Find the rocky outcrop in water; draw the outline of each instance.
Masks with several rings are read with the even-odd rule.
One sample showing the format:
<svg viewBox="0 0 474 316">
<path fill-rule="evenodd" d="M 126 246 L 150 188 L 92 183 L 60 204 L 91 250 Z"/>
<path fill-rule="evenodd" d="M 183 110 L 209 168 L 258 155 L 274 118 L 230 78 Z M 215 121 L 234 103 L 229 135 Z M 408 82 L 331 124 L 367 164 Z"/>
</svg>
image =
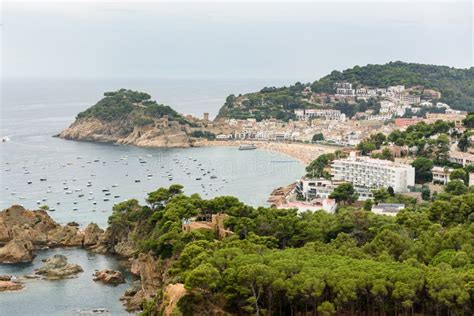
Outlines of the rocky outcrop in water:
<svg viewBox="0 0 474 316">
<path fill-rule="evenodd" d="M 101 270 L 94 273 L 94 281 L 100 281 L 106 284 L 110 284 L 115 285 L 119 284 L 126 283 L 125 279 L 123 275 L 120 271 L 116 271 L 109 269 L 103 269 L 105 270 Z"/>
<path fill-rule="evenodd" d="M 33 250 L 33 244 L 28 240 L 12 240 L 7 243 L 4 247 L 0 248 L 0 263 L 10 263 L 8 264 L 19 263 L 30 262 L 34 259 Z"/>
<path fill-rule="evenodd" d="M 93 246 L 97 244 L 100 240 L 100 239 L 104 232 L 98 225 L 94 223 L 90 223 L 85 229 L 84 232 L 83 245 L 87 247 Z"/>
<path fill-rule="evenodd" d="M 24 285 L 20 283 L 14 282 L 9 280 L 7 281 L 1 281 L 0 279 L 0 292 L 7 291 L 16 291 L 20 290 L 24 288 Z"/>
<path fill-rule="evenodd" d="M 35 270 L 35 274 L 43 276 L 48 279 L 60 279 L 72 277 L 83 271 L 82 267 L 76 264 L 72 264 L 68 263 L 67 258 L 63 255 L 57 254 L 47 259 L 43 260 L 44 264 L 41 268 Z"/>
<path fill-rule="evenodd" d="M 66 225 L 60 225 L 53 220 L 46 211 L 40 210 L 33 211 L 28 210 L 18 205 L 14 205 L 0 212 L 0 244 L 6 244 L 12 241 L 28 241 L 32 243 L 33 247 L 78 247 L 82 246 L 89 247 L 95 246 L 100 240 L 103 232 L 97 225 L 92 223 L 88 225 L 84 231 L 81 231 L 78 224 L 73 222 Z M 9 250 L 0 248 L 0 253 Z"/>
</svg>

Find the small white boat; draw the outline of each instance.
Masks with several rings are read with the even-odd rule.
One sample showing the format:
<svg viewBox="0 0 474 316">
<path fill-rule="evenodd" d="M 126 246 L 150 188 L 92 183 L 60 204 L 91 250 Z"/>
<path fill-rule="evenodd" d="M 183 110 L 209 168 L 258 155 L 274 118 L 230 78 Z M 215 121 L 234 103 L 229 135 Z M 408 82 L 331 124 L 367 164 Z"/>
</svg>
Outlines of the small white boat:
<svg viewBox="0 0 474 316">
<path fill-rule="evenodd" d="M 254 144 L 243 144 L 239 146 L 239 150 L 253 150 L 257 148 Z"/>
</svg>

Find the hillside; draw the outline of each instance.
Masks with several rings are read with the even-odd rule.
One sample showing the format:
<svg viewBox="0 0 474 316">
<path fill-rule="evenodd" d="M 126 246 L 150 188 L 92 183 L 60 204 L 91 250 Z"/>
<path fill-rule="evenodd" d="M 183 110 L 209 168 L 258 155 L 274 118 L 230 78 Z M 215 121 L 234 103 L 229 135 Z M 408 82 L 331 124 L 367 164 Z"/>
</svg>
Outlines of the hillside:
<svg viewBox="0 0 474 316">
<path fill-rule="evenodd" d="M 441 93 L 441 97 L 434 100 L 448 104 L 454 109 L 470 111 L 474 111 L 474 68 L 466 69 L 458 69 L 445 66 L 428 65 L 402 62 L 397 61 L 381 65 L 358 66 L 342 71 L 334 71 L 330 74 L 308 84 L 297 83 L 288 87 L 266 87 L 258 92 L 236 96 L 230 95 L 219 112 L 218 119 L 227 118 L 254 118 L 258 120 L 270 118 L 275 118 L 286 120 L 293 118 L 293 110 L 299 108 L 313 108 L 344 107 L 337 102 L 321 99 L 321 95 L 335 93 L 335 82 L 351 82 L 354 89 L 365 87 L 374 88 L 384 88 L 395 85 L 404 85 L 408 88 L 415 87 L 422 93 L 427 88 Z M 362 112 L 376 105 L 364 104 L 365 101 L 356 102 Z"/>
<path fill-rule="evenodd" d="M 147 195 L 147 205 L 140 205 L 137 200 L 129 200 L 115 205 L 101 247 L 106 253 L 124 255 L 124 249 L 142 266 L 140 275 L 142 281 L 141 290 L 126 302 L 129 310 L 144 308 L 143 315 L 173 315 L 302 315 L 304 310 L 306 315 L 373 315 L 377 314 L 458 315 L 473 315 L 474 251 L 474 225 L 472 221 L 474 206 L 474 194 L 465 186 L 459 192 L 449 191 L 438 195 L 434 201 L 420 204 L 413 198 L 400 195 L 392 196 L 384 189 L 378 191 L 376 202 L 398 201 L 408 206 L 395 217 L 376 214 L 354 206 L 344 205 L 334 215 L 323 211 L 298 213 L 296 209 L 255 208 L 244 204 L 234 197 L 224 195 L 207 201 L 196 194 L 189 196 L 183 195 L 182 186 L 175 184 L 167 188 L 161 188 Z"/>
<path fill-rule="evenodd" d="M 82 140 L 123 144 L 130 144 L 145 147 L 187 147 L 192 145 L 191 133 L 196 124 L 187 120 L 170 107 L 151 100 L 151 96 L 146 93 L 123 89 L 117 91 L 104 93 L 104 97 L 94 105 L 77 115 L 76 120 L 70 127 L 60 133 L 59 137 L 67 139 Z"/>
</svg>

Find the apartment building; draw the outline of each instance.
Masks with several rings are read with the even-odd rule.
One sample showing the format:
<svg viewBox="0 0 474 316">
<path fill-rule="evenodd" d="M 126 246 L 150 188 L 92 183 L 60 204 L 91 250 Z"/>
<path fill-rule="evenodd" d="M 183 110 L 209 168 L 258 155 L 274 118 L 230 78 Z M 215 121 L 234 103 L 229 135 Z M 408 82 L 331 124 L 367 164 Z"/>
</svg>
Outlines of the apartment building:
<svg viewBox="0 0 474 316">
<path fill-rule="evenodd" d="M 452 168 L 443 168 L 445 167 L 434 166 L 431 171 L 432 171 L 433 178 L 432 182 L 441 184 L 446 185 L 450 180 L 450 174 L 455 170 Z"/>
<path fill-rule="evenodd" d="M 303 197 L 307 200 L 320 199 L 327 199 L 332 192 L 335 186 L 331 180 L 323 179 L 302 179 L 297 182 L 295 189 L 295 192 L 299 195 Z"/>
<path fill-rule="evenodd" d="M 369 158 L 369 157 L 356 156 L 354 151 L 348 158 L 335 160 L 332 165 L 331 172 L 334 180 L 339 181 L 347 181 L 352 183 L 356 187 L 370 188 L 371 189 L 392 187 L 395 192 L 408 192 L 409 188 L 415 185 L 415 169 L 409 165 L 396 163 L 386 160 Z"/>
<path fill-rule="evenodd" d="M 298 120 L 306 120 L 306 121 L 310 120 L 314 118 L 321 118 L 325 120 L 338 121 L 345 121 L 346 117 L 345 114 L 338 110 L 328 109 L 298 109 L 294 111 L 295 115 Z"/>
<path fill-rule="evenodd" d="M 451 162 L 459 164 L 463 166 L 463 167 L 467 165 L 474 164 L 474 155 L 469 153 L 456 151 L 450 151 L 448 160 Z"/>
</svg>

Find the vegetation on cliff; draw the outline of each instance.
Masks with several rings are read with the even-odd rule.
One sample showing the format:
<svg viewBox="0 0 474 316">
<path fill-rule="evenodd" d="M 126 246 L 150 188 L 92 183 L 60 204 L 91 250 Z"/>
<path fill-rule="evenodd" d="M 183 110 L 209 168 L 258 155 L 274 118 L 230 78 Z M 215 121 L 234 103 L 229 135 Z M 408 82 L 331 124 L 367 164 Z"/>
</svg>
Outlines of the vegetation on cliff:
<svg viewBox="0 0 474 316">
<path fill-rule="evenodd" d="M 143 126 L 153 124 L 154 120 L 163 118 L 166 115 L 169 121 L 177 121 L 181 124 L 190 123 L 186 119 L 170 107 L 166 105 L 159 104 L 155 101 L 151 100 L 151 96 L 147 93 L 134 91 L 125 89 L 121 89 L 116 91 L 104 93 L 104 97 L 93 106 L 82 112 L 77 115 L 77 119 L 91 118 L 95 118 L 103 121 L 110 122 L 117 120 L 131 120 L 134 125 Z"/>
<path fill-rule="evenodd" d="M 474 68 L 464 69 L 459 69 L 443 66 L 408 63 L 398 61 L 380 65 L 357 66 L 343 71 L 336 71 L 313 82 L 305 84 L 298 82 L 288 87 L 266 87 L 257 92 L 238 96 L 232 95 L 228 96 L 225 103 L 219 112 L 218 118 L 236 118 L 240 119 L 253 118 L 259 120 L 271 118 L 286 120 L 294 118 L 293 110 L 299 108 L 309 108 L 332 107 L 340 110 L 351 118 L 357 112 L 362 112 L 370 108 L 377 113 L 380 108 L 380 104 L 374 100 L 364 101 L 359 101 L 355 105 L 342 102 L 336 103 L 327 103 L 317 99 L 311 101 L 304 92 L 305 88 L 311 87 L 312 92 L 334 94 L 334 83 L 342 81 L 352 82 L 354 88 L 364 86 L 384 88 L 391 85 L 420 86 L 427 89 L 432 89 L 441 92 L 441 97 L 438 101 L 447 103 L 454 109 L 473 111 L 474 107 Z"/>
<path fill-rule="evenodd" d="M 234 197 L 219 197 L 205 201 L 197 194 L 187 196 L 182 193 L 182 186 L 174 185 L 168 188 L 161 188 L 148 194 L 147 205 L 141 206 L 134 200 L 115 205 L 109 229 L 119 231 L 124 227 L 133 232 L 136 253 L 151 253 L 160 259 L 166 269 L 163 274 L 163 288 L 158 290 L 156 301 L 146 304 L 144 314 L 158 313 L 166 283 L 183 283 L 188 293 L 176 304 L 183 315 L 193 315 L 218 311 L 236 314 L 295 314 L 299 312 L 318 312 L 322 315 L 333 315 L 335 311 L 347 313 L 378 312 L 384 313 L 411 312 L 429 314 L 471 314 L 474 309 L 474 190 L 451 191 L 438 195 L 433 201 L 420 204 L 412 203 L 395 217 L 380 216 L 351 206 L 340 208 L 336 214 L 329 214 L 322 211 L 299 213 L 294 209 L 255 208 L 244 204 Z M 210 221 L 212 214 L 226 214 L 225 226 L 234 233 L 227 237 L 219 235 L 216 230 L 204 228 L 189 230 L 183 227 L 191 221 Z M 390 194 L 382 194 L 378 195 L 381 202 Z"/>
</svg>

